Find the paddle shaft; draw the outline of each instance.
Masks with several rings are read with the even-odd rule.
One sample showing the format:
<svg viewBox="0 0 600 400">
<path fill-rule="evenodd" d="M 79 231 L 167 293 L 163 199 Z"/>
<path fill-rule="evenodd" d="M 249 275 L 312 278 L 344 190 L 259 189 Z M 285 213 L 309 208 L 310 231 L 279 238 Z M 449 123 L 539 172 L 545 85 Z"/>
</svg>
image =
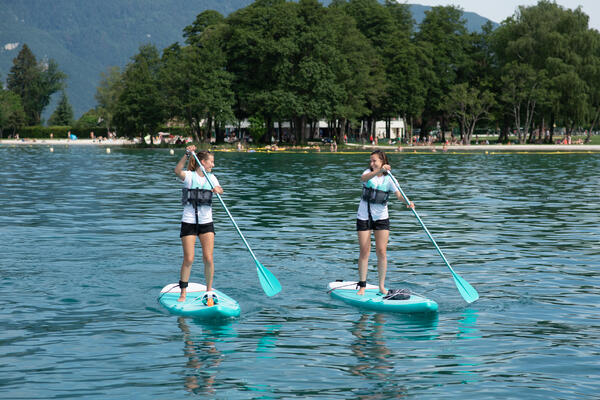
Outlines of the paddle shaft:
<svg viewBox="0 0 600 400">
<path fill-rule="evenodd" d="M 449 269 L 455 274 L 454 270 L 452 268 L 444 255 L 432 236 L 418 214 L 414 208 L 410 208 L 425 232 L 446 264 Z M 388 170 L 388 174 L 398 189 L 408 205 L 410 201 L 402 189 L 394 176 Z"/>
<path fill-rule="evenodd" d="M 221 197 L 218 193 L 214 192 L 217 196 L 220 202 L 240 237 L 256 263 L 259 264 L 259 262 L 253 251 L 249 245 L 245 238 Z M 208 175 L 205 169 L 196 155 L 195 152 L 191 152 L 193 155 L 196 161 L 200 167 L 209 184 L 214 191 L 214 187 L 215 188 Z"/>
</svg>

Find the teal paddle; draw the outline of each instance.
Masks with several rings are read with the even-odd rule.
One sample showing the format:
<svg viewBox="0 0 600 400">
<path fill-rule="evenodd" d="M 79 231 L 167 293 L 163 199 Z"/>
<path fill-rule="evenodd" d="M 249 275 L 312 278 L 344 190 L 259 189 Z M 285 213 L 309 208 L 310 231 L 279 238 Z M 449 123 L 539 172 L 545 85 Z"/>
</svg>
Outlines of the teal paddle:
<svg viewBox="0 0 600 400">
<path fill-rule="evenodd" d="M 280 292 L 282 288 L 280 283 L 271 271 L 270 271 L 260 263 L 239 228 L 224 202 L 219 194 L 215 193 L 217 196 L 228 216 L 246 247 L 249 251 L 256 264 L 259 280 L 264 291 L 267 296 L 272 296 Z M 210 180 L 207 173 L 194 152 L 192 153 L 211 187 L 214 189 L 214 186 Z"/>
<path fill-rule="evenodd" d="M 428 230 L 414 208 L 410 208 L 426 233 L 451 272 L 457 288 L 466 302 L 470 303 L 478 299 L 479 295 L 477 291 L 464 279 L 453 270 L 446 258 Z M 401 193 L 407 204 L 411 203 L 405 194 L 394 176 L 388 170 L 388 174 L 398 189 Z"/>
</svg>

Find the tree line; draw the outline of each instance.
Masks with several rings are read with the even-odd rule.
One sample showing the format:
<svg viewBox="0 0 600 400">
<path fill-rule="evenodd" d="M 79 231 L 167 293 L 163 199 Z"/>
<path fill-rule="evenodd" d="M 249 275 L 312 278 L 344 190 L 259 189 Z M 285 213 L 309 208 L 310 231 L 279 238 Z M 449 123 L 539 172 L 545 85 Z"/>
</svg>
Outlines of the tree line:
<svg viewBox="0 0 600 400">
<path fill-rule="evenodd" d="M 408 6 L 389 0 L 333 0 L 327 7 L 315 0 L 257 0 L 252 4 L 225 17 L 212 9 L 200 13 L 192 24 L 183 29 L 184 43 L 175 43 L 160 51 L 154 45 L 143 45 L 123 69 L 113 67 L 103 74 L 96 95 L 98 106 L 95 111 L 109 128 L 127 136 L 145 136 L 171 120 L 187 125 L 197 141 L 206 141 L 214 131 L 221 142 L 226 124 L 247 119 L 263 129 L 253 129 L 259 136 L 272 137 L 275 123 L 290 122 L 294 140 L 301 142 L 314 137 L 318 120 L 327 120 L 338 139 L 350 132 L 372 133 L 376 121 L 401 117 L 424 136 L 435 130 L 446 140 L 445 133 L 455 129 L 463 143 L 469 143 L 476 129 L 486 128 L 500 133 L 499 141 L 508 141 L 508 134 L 516 134 L 520 142 L 552 142 L 556 127 L 564 127 L 569 135 L 575 130 L 584 129 L 591 133 L 597 127 L 600 116 L 600 33 L 588 27 L 588 17 L 580 8 L 570 10 L 546 0 L 529 7 L 522 6 L 495 29 L 489 23 L 479 32 L 468 32 L 461 9 L 452 6 L 432 8 L 417 27 Z"/>
<path fill-rule="evenodd" d="M 28 46 L 25 43 L 15 59 L 6 80 L 6 84 L 0 87 L 0 138 L 7 136 L 13 136 L 24 127 L 32 127 L 39 126 L 45 122 L 51 126 L 68 128 L 72 127 L 81 130 L 98 128 L 98 121 L 102 119 L 96 110 L 90 110 L 75 121 L 73 110 L 65 91 L 67 75 L 59 69 L 58 64 L 52 59 L 47 59 L 38 60 Z M 56 108 L 47 121 L 43 121 L 42 116 L 43 111 L 49 104 L 53 95 L 57 92 L 61 93 Z M 29 128 L 25 131 L 33 132 Z"/>
</svg>

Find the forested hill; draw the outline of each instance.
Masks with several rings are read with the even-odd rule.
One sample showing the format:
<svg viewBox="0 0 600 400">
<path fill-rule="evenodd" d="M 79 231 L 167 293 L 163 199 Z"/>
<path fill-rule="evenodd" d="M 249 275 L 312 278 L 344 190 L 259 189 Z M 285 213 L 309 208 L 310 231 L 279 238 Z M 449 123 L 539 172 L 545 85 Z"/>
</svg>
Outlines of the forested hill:
<svg viewBox="0 0 600 400">
<path fill-rule="evenodd" d="M 4 83 L 11 66 L 23 43 L 27 44 L 38 59 L 47 57 L 55 59 L 61 70 L 67 73 L 67 93 L 77 118 L 84 112 L 95 106 L 94 96 L 101 72 L 105 72 L 110 65 L 124 66 L 137 51 L 141 44 L 153 43 L 160 49 L 182 39 L 182 29 L 193 22 L 197 14 L 207 9 L 214 9 L 225 15 L 251 4 L 251 0 L 54 0 L 0 0 L 0 80 Z M 43 112 L 46 117 L 54 110 L 52 104 Z"/>
<path fill-rule="evenodd" d="M 197 14 L 208 9 L 213 9 L 225 15 L 251 4 L 251 0 L 53 0 L 0 0 L 0 82 L 4 83 L 14 59 L 25 42 L 38 59 L 51 58 L 57 61 L 59 68 L 67 74 L 67 95 L 77 118 L 95 105 L 94 96 L 101 72 L 105 72 L 110 65 L 124 66 L 137 51 L 141 44 L 154 43 L 160 50 L 177 41 L 182 42 L 182 29 L 193 22 Z M 464 13 L 470 30 L 477 30 L 487 19 L 472 13 Z M 429 6 L 411 5 L 415 21 L 420 22 Z M 43 113 L 47 119 L 56 105 L 52 104 Z"/>
</svg>

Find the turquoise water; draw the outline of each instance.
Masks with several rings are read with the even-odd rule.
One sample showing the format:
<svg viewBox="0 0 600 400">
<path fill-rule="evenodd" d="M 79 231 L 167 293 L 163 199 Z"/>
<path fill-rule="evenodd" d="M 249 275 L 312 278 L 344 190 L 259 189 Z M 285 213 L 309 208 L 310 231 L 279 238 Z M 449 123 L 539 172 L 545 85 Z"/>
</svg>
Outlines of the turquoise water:
<svg viewBox="0 0 600 400">
<path fill-rule="evenodd" d="M 181 253 L 179 237 L 180 187 L 172 171 L 179 156 L 159 151 L 88 147 L 8 147 L 0 147 L 0 290 L 0 398 L 151 399 L 209 395 L 216 398 L 416 398 L 420 399 L 463 398 L 576 399 L 596 397 L 600 389 L 600 195 L 600 155 L 472 154 L 391 154 L 395 174 L 454 269 L 480 292 L 481 299 L 470 305 L 463 302 L 446 267 L 413 216 L 397 202 L 391 204 L 392 233 L 389 248 L 388 288 L 407 287 L 439 302 L 439 313 L 431 318 L 359 311 L 329 298 L 324 287 L 330 280 L 355 278 L 358 252 L 354 221 L 360 188 L 359 175 L 367 167 L 368 154 L 216 154 L 216 173 L 225 191 L 224 199 L 261 263 L 280 279 L 284 291 L 271 299 L 262 293 L 254 263 L 220 207 L 216 205 L 215 286 L 240 301 L 242 316 L 226 323 L 205 323 L 166 314 L 156 301 L 160 288 L 178 280 Z M 191 280 L 203 282 L 201 262 L 196 261 Z M 370 282 L 376 282 L 375 254 L 371 254 Z"/>
</svg>

